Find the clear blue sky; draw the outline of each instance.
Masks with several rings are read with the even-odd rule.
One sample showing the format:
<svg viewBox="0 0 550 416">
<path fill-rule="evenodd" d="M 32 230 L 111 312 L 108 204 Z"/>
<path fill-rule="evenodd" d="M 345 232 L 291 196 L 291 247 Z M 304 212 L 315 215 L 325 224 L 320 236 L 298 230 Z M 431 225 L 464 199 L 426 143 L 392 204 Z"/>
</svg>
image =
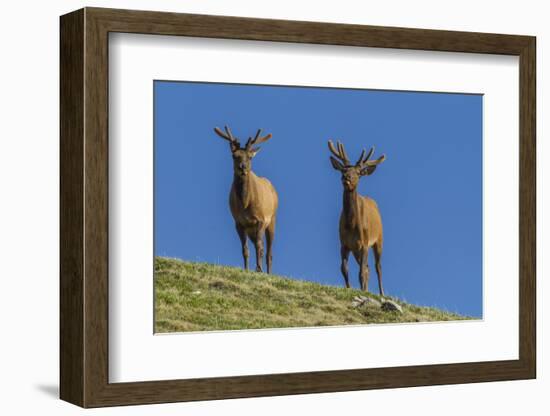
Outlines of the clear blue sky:
<svg viewBox="0 0 550 416">
<path fill-rule="evenodd" d="M 340 269 L 338 221 L 342 205 L 341 175 L 330 166 L 327 138 L 342 139 L 351 159 L 356 160 L 363 147 L 376 146 L 374 157 L 384 152 L 388 157 L 373 175 L 360 179 L 359 192 L 375 199 L 379 206 L 384 226 L 383 281 L 386 293 L 416 304 L 441 307 L 451 311 L 478 317 L 482 316 L 482 96 L 476 95 L 221 84 L 155 81 L 154 85 L 155 109 L 155 255 L 242 267 L 241 247 L 228 206 L 228 197 L 232 180 L 232 162 L 228 144 L 213 133 L 213 127 L 227 124 L 242 142 L 259 128 L 274 135 L 253 160 L 253 170 L 257 175 L 268 177 L 277 190 L 280 198 L 273 256 L 273 273 L 343 287 Z M 350 258 L 350 283 L 359 288 L 356 262 Z M 369 263 L 371 267 L 370 290 L 379 293 L 371 252 Z"/>
</svg>

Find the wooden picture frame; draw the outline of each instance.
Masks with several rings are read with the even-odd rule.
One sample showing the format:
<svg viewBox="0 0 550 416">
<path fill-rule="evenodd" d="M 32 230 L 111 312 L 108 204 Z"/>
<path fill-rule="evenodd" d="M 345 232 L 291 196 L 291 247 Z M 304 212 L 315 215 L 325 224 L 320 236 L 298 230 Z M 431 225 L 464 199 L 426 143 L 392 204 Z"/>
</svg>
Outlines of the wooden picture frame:
<svg viewBox="0 0 550 416">
<path fill-rule="evenodd" d="M 86 8 L 62 16 L 60 20 L 61 114 L 60 223 L 60 395 L 62 399 L 83 407 L 92 407 L 345 391 L 386 388 L 526 379 L 536 378 L 536 203 L 535 92 L 536 42 L 535 37 L 291 21 L 92 8 Z M 492 54 L 519 56 L 520 142 L 519 230 L 520 234 L 519 271 L 519 360 L 514 360 L 297 373 L 122 383 L 109 383 L 108 374 L 108 115 L 108 36 L 110 32 L 305 43 Z"/>
</svg>

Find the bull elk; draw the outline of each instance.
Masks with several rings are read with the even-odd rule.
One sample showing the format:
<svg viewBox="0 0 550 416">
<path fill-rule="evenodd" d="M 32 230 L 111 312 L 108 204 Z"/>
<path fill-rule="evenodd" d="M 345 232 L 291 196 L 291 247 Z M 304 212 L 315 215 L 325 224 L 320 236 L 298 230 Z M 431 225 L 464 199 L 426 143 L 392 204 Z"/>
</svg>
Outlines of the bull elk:
<svg viewBox="0 0 550 416">
<path fill-rule="evenodd" d="M 217 135 L 229 142 L 233 160 L 233 181 L 229 198 L 230 209 L 235 222 L 235 226 L 241 242 L 245 269 L 248 270 L 249 251 L 247 241 L 247 237 L 253 242 L 256 252 L 256 271 L 262 272 L 264 249 L 263 239 L 265 234 L 267 250 L 266 256 L 267 272 L 271 274 L 272 264 L 272 248 L 275 231 L 276 212 L 278 205 L 278 195 L 270 181 L 265 178 L 255 175 L 251 168 L 252 159 L 258 152 L 260 148 L 256 146 L 269 140 L 273 135 L 261 136 L 261 130 L 258 130 L 254 138 L 250 137 L 243 148 L 238 139 L 232 135 L 231 130 L 225 125 L 225 132 L 216 127 L 214 130 Z"/>
<path fill-rule="evenodd" d="M 373 146 L 368 153 L 364 149 L 355 165 L 351 164 L 342 143 L 337 142 L 336 148 L 330 139 L 328 143 L 329 149 L 332 154 L 330 158 L 333 168 L 341 172 L 341 178 L 343 186 L 343 209 L 340 217 L 339 228 L 339 233 L 341 245 L 341 271 L 345 280 L 346 287 L 350 288 L 348 273 L 348 258 L 351 250 L 359 266 L 359 282 L 362 290 L 368 291 L 369 268 L 368 263 L 368 250 L 372 247 L 374 255 L 380 294 L 384 295 L 382 280 L 381 259 L 383 243 L 383 232 L 381 216 L 377 204 L 373 199 L 358 194 L 357 189 L 359 181 L 362 176 L 370 175 L 376 170 L 377 166 L 385 160 L 385 154 L 375 160 L 369 160 L 375 150 Z"/>
</svg>

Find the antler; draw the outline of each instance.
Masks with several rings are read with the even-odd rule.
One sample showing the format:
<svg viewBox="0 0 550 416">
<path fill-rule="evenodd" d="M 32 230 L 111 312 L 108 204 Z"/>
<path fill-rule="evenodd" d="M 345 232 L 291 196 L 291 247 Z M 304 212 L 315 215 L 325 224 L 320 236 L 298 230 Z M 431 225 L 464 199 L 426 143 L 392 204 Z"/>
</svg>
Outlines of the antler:
<svg viewBox="0 0 550 416">
<path fill-rule="evenodd" d="M 268 134 L 264 137 L 260 137 L 261 131 L 261 129 L 258 129 L 254 138 L 250 137 L 247 142 L 244 149 L 249 150 L 252 146 L 257 145 L 263 143 L 269 140 L 272 136 L 272 134 Z"/>
<path fill-rule="evenodd" d="M 366 167 L 371 166 L 375 166 L 381 163 L 385 160 L 386 156 L 384 155 L 381 156 L 377 159 L 373 160 L 369 160 L 369 159 L 372 155 L 374 152 L 374 146 L 373 146 L 365 157 L 366 150 L 363 150 L 361 156 L 356 164 L 356 166 L 363 168 Z"/>
<path fill-rule="evenodd" d="M 368 166 L 375 166 L 383 162 L 386 158 L 386 157 L 387 156 L 383 155 L 378 158 L 379 159 L 374 160 L 366 161 L 365 165 Z"/>
<path fill-rule="evenodd" d="M 225 133 L 222 131 L 217 127 L 214 128 L 214 131 L 222 138 L 230 142 L 232 146 L 234 146 L 239 149 L 240 145 L 240 144 L 238 140 L 233 136 L 231 131 L 228 126 L 224 126 Z"/>
<path fill-rule="evenodd" d="M 363 149 L 361 155 L 359 159 L 356 163 L 356 166 L 359 166 L 364 163 L 367 162 L 374 152 L 374 145 L 369 151 L 369 152 L 367 155 L 365 149 Z M 365 156 L 366 154 L 366 158 Z"/>
<path fill-rule="evenodd" d="M 351 164 L 347 155 L 344 148 L 343 144 L 339 141 L 337 141 L 337 150 L 335 147 L 331 139 L 330 141 L 329 139 L 328 144 L 329 149 L 334 156 L 345 164 L 345 166 L 351 166 Z"/>
</svg>

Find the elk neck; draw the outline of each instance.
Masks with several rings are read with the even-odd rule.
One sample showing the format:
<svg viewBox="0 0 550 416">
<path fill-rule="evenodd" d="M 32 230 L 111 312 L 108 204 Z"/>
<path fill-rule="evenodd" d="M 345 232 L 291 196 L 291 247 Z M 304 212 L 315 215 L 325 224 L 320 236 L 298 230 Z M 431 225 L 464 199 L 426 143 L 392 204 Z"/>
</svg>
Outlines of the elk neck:
<svg viewBox="0 0 550 416">
<path fill-rule="evenodd" d="M 251 170 L 246 176 L 242 176 L 234 175 L 234 179 L 233 181 L 235 189 L 236 194 L 238 198 L 241 202 L 244 208 L 248 207 L 250 203 L 250 192 L 252 177 L 254 175 Z"/>
<path fill-rule="evenodd" d="M 350 225 L 355 225 L 358 220 L 358 194 L 356 189 L 349 191 L 346 189 L 344 189 L 343 196 L 343 207 L 344 215 L 346 222 Z"/>
</svg>

